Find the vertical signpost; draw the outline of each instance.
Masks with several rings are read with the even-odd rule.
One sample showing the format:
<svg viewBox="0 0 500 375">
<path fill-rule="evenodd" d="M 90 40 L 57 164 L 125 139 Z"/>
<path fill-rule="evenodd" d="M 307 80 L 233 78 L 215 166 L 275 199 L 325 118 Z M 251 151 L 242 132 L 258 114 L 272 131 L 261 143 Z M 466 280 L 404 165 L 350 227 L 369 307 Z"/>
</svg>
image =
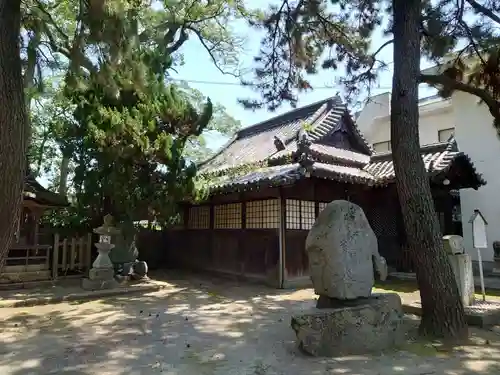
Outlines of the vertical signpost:
<svg viewBox="0 0 500 375">
<path fill-rule="evenodd" d="M 485 295 L 485 291 L 483 269 L 481 253 L 481 249 L 484 249 L 488 247 L 486 231 L 487 222 L 482 214 L 479 209 L 475 209 L 474 212 L 469 221 L 472 225 L 472 232 L 473 246 L 477 251 L 480 277 L 482 297 L 484 302 L 486 300 Z"/>
</svg>

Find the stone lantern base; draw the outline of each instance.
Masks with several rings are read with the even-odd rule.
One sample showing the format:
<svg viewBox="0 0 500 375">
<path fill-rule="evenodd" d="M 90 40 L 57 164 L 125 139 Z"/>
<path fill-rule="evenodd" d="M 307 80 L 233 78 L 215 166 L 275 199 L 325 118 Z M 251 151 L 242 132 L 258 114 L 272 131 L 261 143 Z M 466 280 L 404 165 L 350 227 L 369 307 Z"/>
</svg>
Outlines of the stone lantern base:
<svg viewBox="0 0 500 375">
<path fill-rule="evenodd" d="M 89 270 L 89 277 L 82 279 L 82 288 L 86 290 L 96 290 L 109 289 L 118 287 L 118 282 L 114 278 L 114 270 L 109 268 L 93 268 Z"/>
</svg>

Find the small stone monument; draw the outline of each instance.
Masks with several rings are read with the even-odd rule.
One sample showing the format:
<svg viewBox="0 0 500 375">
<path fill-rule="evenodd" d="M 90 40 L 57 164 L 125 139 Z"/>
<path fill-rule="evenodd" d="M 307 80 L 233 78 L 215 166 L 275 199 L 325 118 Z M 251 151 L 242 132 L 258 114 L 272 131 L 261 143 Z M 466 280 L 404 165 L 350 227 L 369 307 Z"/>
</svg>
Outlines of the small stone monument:
<svg viewBox="0 0 500 375">
<path fill-rule="evenodd" d="M 109 214 L 104 217 L 104 224 L 93 231 L 99 235 L 99 242 L 94 244 L 96 245 L 98 251 L 98 255 L 89 271 L 89 277 L 82 280 L 82 285 L 83 289 L 89 290 L 110 289 L 118 286 L 118 284 L 114 277 L 114 267 L 109 256 L 109 252 L 115 245 L 110 243 L 112 236 L 117 234 L 118 230 L 113 225 L 113 217 Z"/>
<path fill-rule="evenodd" d="M 148 280 L 147 274 L 148 270 L 147 262 L 137 260 L 139 253 L 136 244 L 136 237 L 135 228 L 133 226 L 123 224 L 122 228 L 114 238 L 114 241 L 116 245 L 110 252 L 110 258 L 115 268 L 117 275 L 128 280 Z"/>
<path fill-rule="evenodd" d="M 377 239 L 362 209 L 349 201 L 338 200 L 328 204 L 318 217 L 308 235 L 305 248 L 309 258 L 309 270 L 315 291 L 319 296 L 316 308 L 312 311 L 292 317 L 292 327 L 296 333 L 300 348 L 311 355 L 320 356 L 331 356 L 367 353 L 386 349 L 398 345 L 405 336 L 402 324 L 403 312 L 399 295 L 392 293 L 375 295 L 371 293 L 374 282 L 374 265 L 382 280 L 387 277 L 387 266 L 385 260 L 378 252 L 378 244 Z"/>
<path fill-rule="evenodd" d="M 443 240 L 444 248 L 448 255 L 448 259 L 450 263 L 455 276 L 460 295 L 464 306 L 471 306 L 474 302 L 474 280 L 473 276 L 472 263 L 470 255 L 465 253 L 465 248 L 462 237 L 457 235 L 444 235 Z"/>
</svg>

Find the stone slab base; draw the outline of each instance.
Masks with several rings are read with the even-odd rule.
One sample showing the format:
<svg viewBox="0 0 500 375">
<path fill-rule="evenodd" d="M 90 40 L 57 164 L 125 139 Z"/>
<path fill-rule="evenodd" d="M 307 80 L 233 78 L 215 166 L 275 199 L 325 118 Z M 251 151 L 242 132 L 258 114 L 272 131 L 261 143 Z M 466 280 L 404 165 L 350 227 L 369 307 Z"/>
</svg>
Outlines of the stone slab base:
<svg viewBox="0 0 500 375">
<path fill-rule="evenodd" d="M 89 271 L 89 279 L 94 280 L 109 280 L 113 279 L 114 275 L 114 269 L 112 268 L 91 268 Z"/>
<path fill-rule="evenodd" d="M 96 290 L 111 289 L 116 288 L 120 285 L 119 284 L 115 279 L 107 280 L 93 280 L 88 278 L 84 278 L 83 280 L 82 278 L 82 288 L 85 290 Z"/>
<path fill-rule="evenodd" d="M 122 295 L 157 292 L 157 291 L 170 289 L 170 284 L 154 281 L 146 283 L 133 284 L 111 289 L 86 291 L 79 288 L 69 288 L 67 293 L 54 293 L 53 291 L 59 289 L 51 287 L 48 289 L 52 292 L 46 295 L 9 298 L 0 299 L 0 308 L 8 308 L 27 307 L 51 304 L 55 304 L 64 302 L 77 301 L 81 302 Z"/>
<path fill-rule="evenodd" d="M 472 326 L 478 326 L 484 328 L 490 327 L 496 325 L 500 322 L 500 302 L 477 300 L 474 304 L 464 307 L 466 315 L 467 323 Z M 406 304 L 402 307 L 406 313 L 413 314 L 421 316 L 421 306 L 420 302 L 415 302 L 410 304 Z"/>
<path fill-rule="evenodd" d="M 356 302 L 351 301 L 349 306 L 333 308 L 317 309 L 292 317 L 291 325 L 297 336 L 298 346 L 309 355 L 333 357 L 345 355 L 357 355 L 378 352 L 397 346 L 404 341 L 405 333 L 403 323 L 403 311 L 400 296 L 394 293 L 380 294 L 361 300 L 356 306 Z"/>
</svg>

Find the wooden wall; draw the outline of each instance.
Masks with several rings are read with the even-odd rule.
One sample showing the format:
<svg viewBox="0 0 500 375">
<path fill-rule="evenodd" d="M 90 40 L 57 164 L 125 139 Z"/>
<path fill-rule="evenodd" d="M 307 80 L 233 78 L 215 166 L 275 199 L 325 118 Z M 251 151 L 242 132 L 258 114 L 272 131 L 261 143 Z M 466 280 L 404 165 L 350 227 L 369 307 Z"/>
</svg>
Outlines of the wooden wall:
<svg viewBox="0 0 500 375">
<path fill-rule="evenodd" d="M 367 186 L 336 182 L 320 179 L 305 179 L 293 185 L 279 188 L 266 188 L 254 191 L 216 196 L 203 205 L 186 208 L 184 215 L 184 229 L 168 232 L 168 244 L 169 263 L 265 280 L 272 285 L 279 286 L 280 231 L 283 231 L 284 265 L 283 273 L 286 280 L 302 279 L 308 277 L 308 261 L 305 251 L 305 243 L 307 235 L 320 211 L 330 202 L 337 199 L 350 200 L 362 207 L 378 239 L 379 251 L 386 259 L 389 266 L 399 271 L 410 272 L 413 266 L 408 254 L 401 212 L 394 184 L 381 188 L 371 188 Z M 440 192 L 436 201 L 438 212 L 449 206 L 442 201 L 448 196 Z M 280 229 L 280 221 L 285 226 Z"/>
<path fill-rule="evenodd" d="M 185 213 L 184 230 L 170 231 L 169 236 L 170 247 L 168 251 L 170 256 L 170 262 L 176 265 L 208 270 L 234 275 L 263 280 L 278 287 L 280 208 L 279 189 L 264 189 L 241 194 L 231 194 L 215 197 L 204 205 L 187 207 Z"/>
</svg>

